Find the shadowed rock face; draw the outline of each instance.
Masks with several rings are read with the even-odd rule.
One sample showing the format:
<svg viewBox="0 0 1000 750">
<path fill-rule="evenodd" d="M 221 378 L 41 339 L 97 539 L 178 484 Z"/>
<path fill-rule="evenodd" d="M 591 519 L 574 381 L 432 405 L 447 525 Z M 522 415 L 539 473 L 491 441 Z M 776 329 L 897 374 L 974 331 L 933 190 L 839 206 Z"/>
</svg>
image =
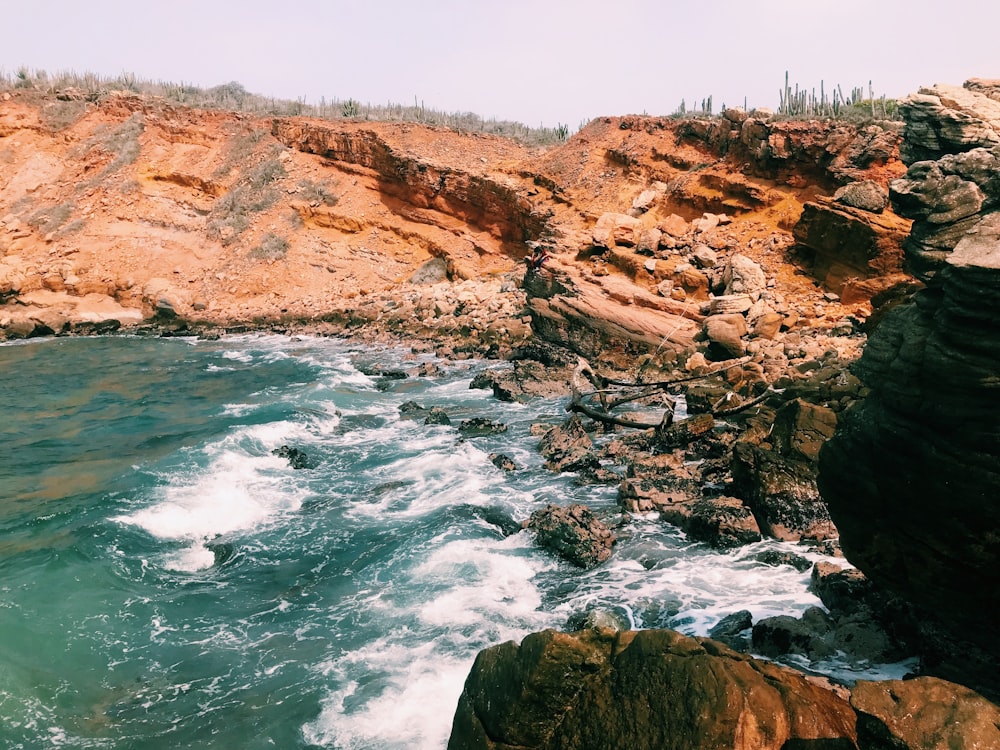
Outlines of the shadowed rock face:
<svg viewBox="0 0 1000 750">
<path fill-rule="evenodd" d="M 951 90 L 921 93 L 908 106 L 907 152 L 927 157 L 936 143 L 939 159 L 912 163 L 906 177 L 891 184 L 895 210 L 916 220 L 906 248 L 908 263 L 929 287 L 886 316 L 871 337 L 855 372 L 872 389 L 869 398 L 842 417 L 835 436 L 821 451 L 819 486 L 839 530 L 845 555 L 870 578 L 942 620 L 951 637 L 965 638 L 983 650 L 979 655 L 961 654 L 953 661 L 927 665 L 931 670 L 995 694 L 999 680 L 992 666 L 1000 657 L 996 634 L 1000 628 L 1000 212 L 1000 148 L 996 147 L 998 103 L 970 90 L 959 95 Z M 934 235 L 940 244 L 931 252 L 924 239 Z"/>
</svg>

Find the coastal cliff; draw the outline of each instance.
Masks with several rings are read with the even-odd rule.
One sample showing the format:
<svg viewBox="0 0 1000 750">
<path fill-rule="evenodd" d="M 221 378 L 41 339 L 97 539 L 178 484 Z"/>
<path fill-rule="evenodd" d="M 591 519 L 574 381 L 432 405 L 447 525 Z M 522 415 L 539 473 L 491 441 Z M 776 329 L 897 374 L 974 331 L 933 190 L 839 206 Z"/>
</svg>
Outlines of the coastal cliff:
<svg viewBox="0 0 1000 750">
<path fill-rule="evenodd" d="M 997 632 L 1000 625 L 1000 545 L 995 534 L 1000 525 L 1000 392 L 1000 345 L 996 333 L 1000 312 L 1000 122 L 1000 101 L 970 88 L 934 86 L 901 103 L 907 124 L 903 152 L 911 162 L 905 176 L 891 183 L 891 197 L 897 212 L 915 221 L 904 247 L 909 268 L 928 286 L 885 317 L 873 333 L 854 372 L 871 388 L 868 397 L 845 415 L 820 457 L 820 486 L 840 533 L 845 555 L 871 578 L 926 612 L 926 670 L 999 694 Z"/>
</svg>

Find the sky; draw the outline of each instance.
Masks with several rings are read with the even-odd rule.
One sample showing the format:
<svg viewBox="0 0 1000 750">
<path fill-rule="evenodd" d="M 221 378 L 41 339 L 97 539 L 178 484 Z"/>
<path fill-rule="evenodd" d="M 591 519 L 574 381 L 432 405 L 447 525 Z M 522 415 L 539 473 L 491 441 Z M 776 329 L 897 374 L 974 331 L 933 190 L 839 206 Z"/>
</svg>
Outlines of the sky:
<svg viewBox="0 0 1000 750">
<path fill-rule="evenodd" d="M 552 127 L 563 122 L 573 130 L 598 115 L 672 114 L 684 99 L 688 108 L 711 95 L 716 112 L 722 105 L 776 108 L 785 77 L 805 88 L 872 86 L 877 96 L 901 97 L 933 82 L 959 85 L 969 77 L 1000 78 L 1000 3 L 981 0 L 613 0 L 361 0 L 245 0 L 236 3 L 205 0 L 30 0 L 1 8 L 0 71 L 11 74 L 23 66 L 33 70 L 89 72 L 111 77 L 130 72 L 140 78 L 209 87 L 236 80 L 253 93 L 314 103 L 350 99 L 373 104 L 420 102 L 429 108 Z"/>
</svg>

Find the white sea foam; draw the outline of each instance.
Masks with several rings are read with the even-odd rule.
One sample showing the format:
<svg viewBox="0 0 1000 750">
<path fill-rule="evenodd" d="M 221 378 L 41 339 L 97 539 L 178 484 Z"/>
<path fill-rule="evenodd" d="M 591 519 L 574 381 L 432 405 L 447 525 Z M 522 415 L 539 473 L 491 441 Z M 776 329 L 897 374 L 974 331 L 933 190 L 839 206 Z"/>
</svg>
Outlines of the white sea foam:
<svg viewBox="0 0 1000 750">
<path fill-rule="evenodd" d="M 270 454 L 270 450 L 297 435 L 305 434 L 305 428 L 294 423 L 280 422 L 243 428 L 237 433 L 205 449 L 211 458 L 205 467 L 171 475 L 167 484 L 156 489 L 157 502 L 134 512 L 113 518 L 118 522 L 138 526 L 157 539 L 185 543 L 186 547 L 165 552 L 162 564 L 169 569 L 189 572 L 210 567 L 214 562 L 214 555 L 204 544 L 219 536 L 249 532 L 266 524 L 282 514 L 298 510 L 305 492 L 289 478 L 287 460 Z M 257 448 L 261 455 L 248 452 L 247 447 Z"/>
<path fill-rule="evenodd" d="M 379 602 L 385 615 L 406 623 L 415 613 L 415 623 L 395 626 L 386 637 L 322 665 L 322 671 L 333 685 L 319 717 L 302 729 L 307 742 L 344 748 L 403 748 L 420 750 L 445 747 L 461 689 L 478 651 L 494 643 L 521 638 L 529 632 L 553 625 L 552 616 L 539 610 L 541 597 L 532 579 L 541 571 L 552 566 L 549 561 L 527 553 L 528 540 L 512 536 L 504 540 L 457 540 L 433 547 L 425 560 L 409 571 L 410 580 L 401 582 L 406 592 L 431 592 L 401 607 L 402 601 Z"/>
</svg>

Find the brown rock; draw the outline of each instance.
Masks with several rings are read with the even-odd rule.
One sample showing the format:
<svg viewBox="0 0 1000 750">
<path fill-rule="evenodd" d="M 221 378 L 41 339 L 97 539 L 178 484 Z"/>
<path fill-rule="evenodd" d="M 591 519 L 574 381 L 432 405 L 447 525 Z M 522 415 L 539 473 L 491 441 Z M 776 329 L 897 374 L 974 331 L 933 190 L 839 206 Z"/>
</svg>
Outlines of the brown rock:
<svg viewBox="0 0 1000 750">
<path fill-rule="evenodd" d="M 843 750 L 855 747 L 855 716 L 845 700 L 788 669 L 747 657 L 709 639 L 693 639 L 672 631 L 657 630 L 617 633 L 612 630 L 587 630 L 573 635 L 548 631 L 527 636 L 520 645 L 510 642 L 480 652 L 465 684 L 456 712 L 448 750 L 498 750 L 517 747 L 521 750 L 590 750 L 604 748 L 699 750 L 716 747 L 737 750 L 778 750 L 812 746 Z"/>
<path fill-rule="evenodd" d="M 677 238 L 683 237 L 689 232 L 690 228 L 686 220 L 676 214 L 672 214 L 658 224 L 658 228 L 665 234 Z"/>
<path fill-rule="evenodd" d="M 538 544 L 581 568 L 592 568 L 609 559 L 616 538 L 614 533 L 584 505 L 576 504 L 565 507 L 549 504 L 543 509 L 533 512 L 527 523 L 527 528 L 535 532 Z"/>
<path fill-rule="evenodd" d="M 747 332 L 746 322 L 742 315 L 736 314 L 724 314 L 720 315 L 712 315 L 705 319 L 704 332 L 709 341 L 716 345 L 726 356 L 735 358 L 743 355 L 746 350 L 746 345 L 742 338 Z"/>
<path fill-rule="evenodd" d="M 858 750 L 880 750 L 887 747 L 896 750 L 939 750 L 1000 748 L 1000 708 L 970 689 L 932 677 L 920 677 L 911 680 L 875 682 L 859 681 L 852 690 L 850 704 L 857 712 Z"/>
<path fill-rule="evenodd" d="M 551 428 L 542 437 L 539 444 L 539 451 L 547 459 L 546 467 L 555 472 L 570 471 L 578 471 L 585 468 L 596 468 L 600 465 L 597 456 L 592 452 L 593 444 L 579 417 L 575 414 L 563 424 Z"/>
</svg>

